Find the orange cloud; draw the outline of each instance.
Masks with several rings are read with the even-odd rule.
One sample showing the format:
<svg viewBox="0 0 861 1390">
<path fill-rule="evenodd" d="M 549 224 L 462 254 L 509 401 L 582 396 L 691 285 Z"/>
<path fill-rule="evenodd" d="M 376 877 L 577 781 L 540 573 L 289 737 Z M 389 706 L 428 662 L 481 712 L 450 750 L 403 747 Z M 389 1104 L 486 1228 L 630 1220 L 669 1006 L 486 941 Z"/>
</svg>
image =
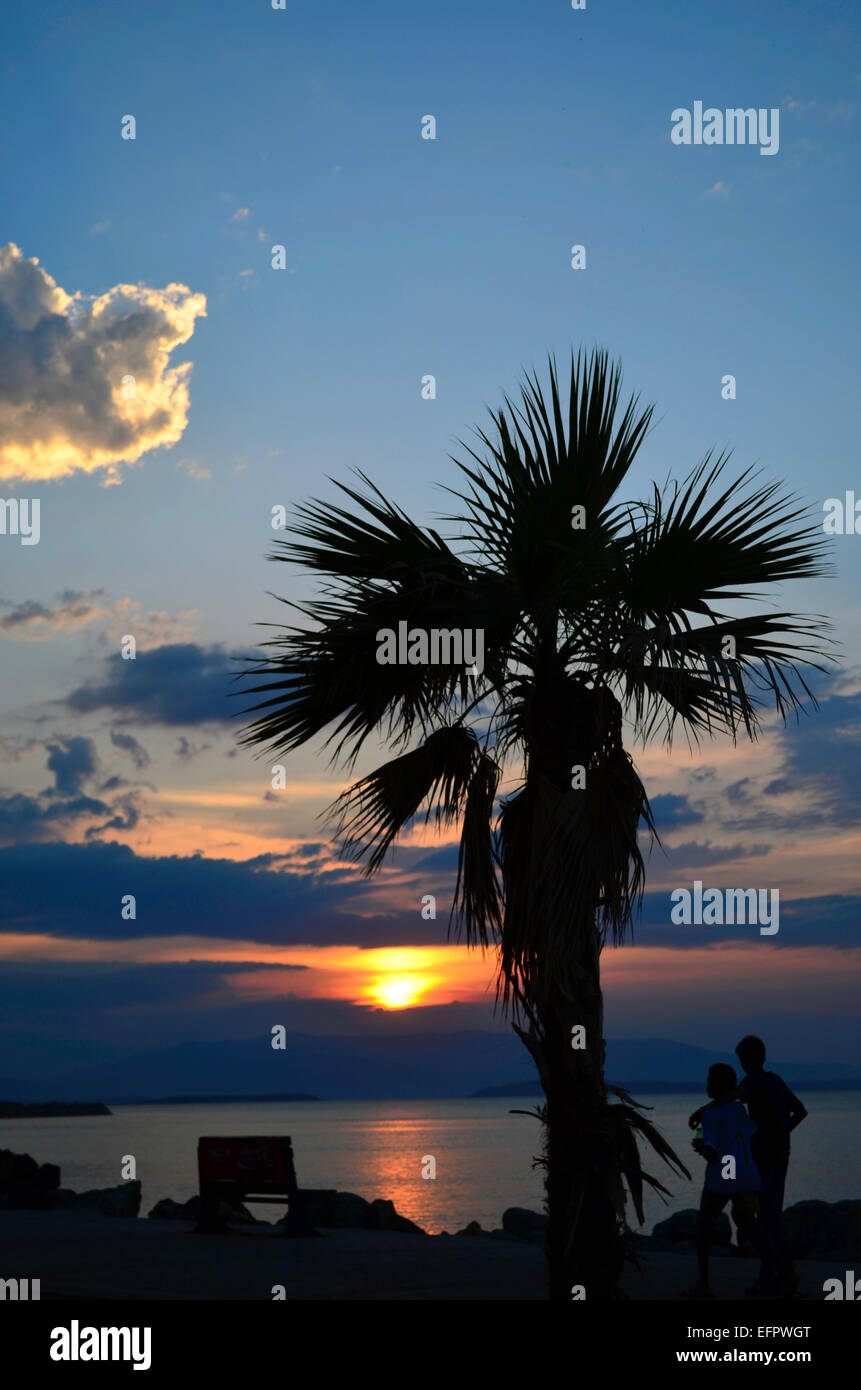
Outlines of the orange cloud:
<svg viewBox="0 0 861 1390">
<path fill-rule="evenodd" d="M 192 961 L 231 964 L 248 963 L 249 969 L 224 975 L 225 988 L 243 1002 L 283 998 L 288 994 L 303 998 L 329 998 L 398 1009 L 413 1004 L 432 1005 L 489 1000 L 495 985 L 495 952 L 484 955 L 456 945 L 398 948 L 361 949 L 357 947 L 271 946 L 250 942 L 175 937 L 165 938 L 134 938 L 120 942 L 61 938 L 46 934 L 0 933 L 0 960 L 34 963 L 163 964 Z M 283 975 L 270 967 L 306 967 Z M 254 964 L 271 968 L 254 970 Z"/>
</svg>

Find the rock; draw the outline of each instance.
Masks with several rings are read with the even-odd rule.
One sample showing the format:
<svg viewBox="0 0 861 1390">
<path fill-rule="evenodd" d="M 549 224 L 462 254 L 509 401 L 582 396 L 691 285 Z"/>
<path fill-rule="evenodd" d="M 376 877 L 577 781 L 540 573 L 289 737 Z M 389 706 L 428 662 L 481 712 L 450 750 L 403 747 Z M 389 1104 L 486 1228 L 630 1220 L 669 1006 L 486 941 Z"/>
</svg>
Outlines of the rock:
<svg viewBox="0 0 861 1390">
<path fill-rule="evenodd" d="M 39 1170 L 39 1182 L 41 1187 L 45 1190 L 55 1190 L 59 1189 L 60 1183 L 61 1171 L 59 1165 L 49 1164 L 42 1164 Z"/>
<path fill-rule="evenodd" d="M 425 1234 L 423 1229 L 408 1219 L 397 1213 L 392 1202 L 384 1199 L 376 1199 L 370 1205 L 369 1217 L 365 1228 L 370 1229 Z"/>
<path fill-rule="evenodd" d="M 478 1221 L 472 1221 L 464 1228 L 456 1233 L 458 1236 L 482 1236 L 486 1234 Z"/>
<path fill-rule="evenodd" d="M 324 1228 L 367 1229 L 419 1233 L 425 1234 L 421 1228 L 398 1213 L 390 1200 L 379 1199 L 370 1202 L 353 1192 L 317 1192 L 305 1199 L 304 1209 L 308 1218 L 313 1224 Z"/>
<path fill-rule="evenodd" d="M 657 1223 L 653 1229 L 652 1236 L 658 1241 L 671 1243 L 676 1246 L 683 1242 L 695 1243 L 698 1218 L 698 1209 L 683 1209 L 662 1222 Z M 727 1213 L 721 1212 L 715 1217 L 711 1227 L 711 1243 L 715 1246 L 727 1246 L 731 1244 L 732 1230 Z"/>
<path fill-rule="evenodd" d="M 798 1202 L 785 1210 L 782 1217 L 782 1236 L 787 1248 L 797 1257 L 807 1256 L 828 1258 L 838 1254 L 849 1259 L 861 1259 L 861 1200 L 846 1200 L 835 1203 L 813 1200 Z"/>
<path fill-rule="evenodd" d="M 547 1218 L 545 1214 L 518 1207 L 507 1208 L 503 1215 L 502 1222 L 504 1231 L 510 1236 L 533 1243 L 543 1243 L 547 1226 Z"/>
<path fill-rule="evenodd" d="M 797 1203 L 785 1210 L 782 1219 L 782 1235 L 785 1244 L 794 1257 L 861 1259 L 861 1200 L 846 1200 L 835 1203 L 812 1200 Z M 693 1250 L 696 1236 L 697 1212 L 693 1209 L 686 1209 L 655 1225 L 650 1242 L 653 1248 L 678 1249 L 683 1245 Z M 725 1211 L 717 1217 L 711 1231 L 716 1254 L 736 1249 L 731 1244 L 731 1228 L 728 1216 Z"/>
<path fill-rule="evenodd" d="M 161 1199 L 147 1214 L 149 1219 L 174 1220 L 198 1220 L 200 1212 L 200 1196 L 195 1196 L 184 1203 L 179 1203 L 171 1199 Z"/>
<path fill-rule="evenodd" d="M 134 1218 L 138 1216 L 141 1199 L 141 1184 L 139 1180 L 133 1180 L 111 1188 L 91 1190 L 79 1194 L 65 1189 L 60 1189 L 53 1193 L 49 1204 L 52 1210 L 95 1211 L 109 1217 L 126 1218 Z"/>
<path fill-rule="evenodd" d="M 29 1155 L 21 1155 L 0 1149 L 0 1208 L 11 1209 L 89 1210 L 99 1211 L 108 1216 L 125 1217 L 137 1217 L 140 1205 L 141 1185 L 137 1180 L 102 1190 L 94 1190 L 79 1194 L 60 1187 L 60 1167 L 53 1164 L 38 1165 Z"/>
<path fill-rule="evenodd" d="M 24 1184 L 30 1185 L 35 1181 L 39 1166 L 29 1154 L 18 1154 L 6 1149 L 0 1151 L 0 1192 L 8 1192 Z"/>
<path fill-rule="evenodd" d="M 370 1203 L 357 1194 L 346 1192 L 336 1192 L 333 1199 L 326 1203 L 324 1208 L 318 1210 L 315 1203 L 314 1218 L 317 1224 L 327 1227 L 355 1229 L 365 1229 L 368 1221 L 370 1209 Z"/>
<path fill-rule="evenodd" d="M 219 1213 L 229 1222 L 237 1224 L 270 1224 L 258 1220 L 247 1208 L 243 1203 L 239 1202 L 233 1204 L 222 1202 L 219 1206 Z"/>
<path fill-rule="evenodd" d="M 149 1219 L 197 1221 L 200 1219 L 200 1196 L 196 1195 L 181 1204 L 169 1199 L 162 1199 L 148 1212 Z M 220 1201 L 218 1205 L 218 1216 L 229 1223 L 254 1224 L 268 1224 L 259 1222 L 243 1204 Z"/>
<path fill-rule="evenodd" d="M 0 1150 L 0 1209 L 41 1209 L 51 1204 L 51 1196 L 60 1187 L 60 1168 L 53 1164 L 38 1165 L 29 1154 L 17 1154 L 8 1150 Z"/>
<path fill-rule="evenodd" d="M 370 1202 L 355 1193 L 321 1189 L 301 1190 L 301 1202 L 299 1206 L 303 1219 L 312 1227 L 375 1230 L 426 1234 L 421 1228 L 397 1212 L 391 1201 L 380 1199 Z M 154 1217 L 168 1219 L 198 1219 L 197 1197 L 181 1206 L 168 1200 L 160 1203 L 149 1214 Z M 255 1222 L 255 1218 L 241 1205 L 229 1208 L 223 1203 L 219 1213 L 229 1221 Z"/>
</svg>

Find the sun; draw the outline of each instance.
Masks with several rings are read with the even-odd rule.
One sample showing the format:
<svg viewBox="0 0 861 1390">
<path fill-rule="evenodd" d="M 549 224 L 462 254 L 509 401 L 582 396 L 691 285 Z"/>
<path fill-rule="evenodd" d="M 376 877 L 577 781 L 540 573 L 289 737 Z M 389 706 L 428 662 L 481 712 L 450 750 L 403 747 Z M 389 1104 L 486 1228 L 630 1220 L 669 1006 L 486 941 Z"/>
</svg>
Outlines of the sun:
<svg viewBox="0 0 861 1390">
<path fill-rule="evenodd" d="M 386 1008 L 393 1009 L 405 1008 L 415 1003 L 428 988 L 431 981 L 420 976 L 410 975 L 395 975 L 375 981 L 369 988 L 370 996 Z"/>
</svg>

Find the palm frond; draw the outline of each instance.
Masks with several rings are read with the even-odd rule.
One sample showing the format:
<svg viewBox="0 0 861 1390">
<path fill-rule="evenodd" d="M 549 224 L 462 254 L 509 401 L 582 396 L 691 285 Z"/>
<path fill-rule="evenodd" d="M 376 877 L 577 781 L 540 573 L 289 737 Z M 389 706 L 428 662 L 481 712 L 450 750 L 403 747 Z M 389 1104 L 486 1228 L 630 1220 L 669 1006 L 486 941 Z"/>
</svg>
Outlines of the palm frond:
<svg viewBox="0 0 861 1390">
<path fill-rule="evenodd" d="M 462 537 L 485 563 L 512 576 L 523 594 L 534 603 L 537 592 L 553 593 L 555 571 L 576 565 L 593 575 L 622 520 L 612 498 L 631 466 L 651 421 L 652 407 L 639 411 L 637 397 L 632 397 L 618 419 L 622 368 L 609 362 L 606 352 L 572 355 L 567 388 L 567 404 L 563 407 L 555 358 L 549 358 L 549 400 L 536 374 L 526 375 L 518 404 L 505 397 L 503 409 L 490 412 L 493 431 L 475 431 L 485 456 L 463 443 L 471 464 L 455 459 L 466 483 L 466 490 L 446 489 L 462 503 L 465 512 L 444 519 L 467 525 Z M 587 527 L 573 530 L 570 517 L 574 506 L 585 507 Z"/>
<path fill-rule="evenodd" d="M 380 866 L 393 842 L 424 804 L 427 818 L 439 824 L 451 824 L 462 815 L 475 779 L 479 777 L 483 790 L 488 774 L 488 761 L 474 732 L 460 723 L 436 729 L 417 747 L 385 763 L 357 782 L 338 797 L 326 813 L 335 821 L 345 854 L 357 859 L 367 859 L 366 873 L 370 874 Z"/>
</svg>

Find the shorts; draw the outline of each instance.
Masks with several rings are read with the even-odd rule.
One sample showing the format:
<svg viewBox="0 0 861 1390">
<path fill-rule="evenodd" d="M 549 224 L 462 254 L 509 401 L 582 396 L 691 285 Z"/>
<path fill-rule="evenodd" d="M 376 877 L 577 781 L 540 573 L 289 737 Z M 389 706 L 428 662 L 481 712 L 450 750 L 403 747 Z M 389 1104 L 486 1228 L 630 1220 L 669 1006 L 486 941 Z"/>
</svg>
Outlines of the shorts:
<svg viewBox="0 0 861 1390">
<path fill-rule="evenodd" d="M 727 1202 L 731 1203 L 732 1215 L 737 1224 L 746 1224 L 757 1219 L 760 1211 L 759 1192 L 716 1193 L 704 1188 L 701 1199 L 701 1210 L 712 1216 L 723 1210 Z"/>
<path fill-rule="evenodd" d="M 732 1205 L 733 1216 L 737 1223 L 740 1219 L 742 1223 L 754 1220 L 758 1217 L 760 1208 L 758 1193 L 754 1192 L 732 1194 L 730 1198 Z"/>
</svg>

